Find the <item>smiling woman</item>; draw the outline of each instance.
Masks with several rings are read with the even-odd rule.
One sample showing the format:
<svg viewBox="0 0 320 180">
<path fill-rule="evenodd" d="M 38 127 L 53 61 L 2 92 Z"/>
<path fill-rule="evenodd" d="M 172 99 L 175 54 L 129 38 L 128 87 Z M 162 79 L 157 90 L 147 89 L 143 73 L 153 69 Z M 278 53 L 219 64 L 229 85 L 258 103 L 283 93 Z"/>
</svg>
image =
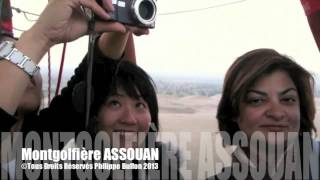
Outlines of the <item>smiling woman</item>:
<svg viewBox="0 0 320 180">
<path fill-rule="evenodd" d="M 240 104 L 240 114 L 237 120 L 240 129 L 250 136 L 256 131 L 260 131 L 264 133 L 265 137 L 267 137 L 269 132 L 299 132 L 300 122 L 299 96 L 296 87 L 286 71 L 280 70 L 276 70 L 270 74 L 262 76 L 247 92 Z M 272 140 L 267 139 L 269 144 Z"/>
<path fill-rule="evenodd" d="M 242 131 L 247 137 L 248 146 L 244 147 L 239 144 L 237 148 L 233 153 L 233 165 L 230 169 L 225 168 L 224 172 L 229 171 L 232 178 L 238 178 L 243 176 L 255 179 L 260 172 L 259 177 L 269 178 L 274 177 L 276 169 L 282 164 L 284 169 L 277 177 L 288 179 L 315 178 L 319 178 L 309 174 L 309 169 L 302 166 L 302 161 L 311 157 L 301 148 L 306 145 L 307 139 L 302 138 L 303 136 L 311 139 L 312 131 L 315 131 L 314 121 L 315 109 L 313 89 L 314 80 L 311 74 L 288 57 L 280 54 L 274 50 L 270 49 L 256 49 L 241 56 L 232 64 L 227 73 L 224 82 L 222 97 L 218 107 L 217 116 L 220 131 L 225 131 L 232 137 L 240 134 L 236 132 Z M 291 153 L 295 153 L 295 165 L 290 164 Z M 236 164 L 240 164 L 242 168 L 238 169 Z M 319 158 L 319 152 L 316 152 L 316 158 Z M 315 147 L 319 145 L 313 140 Z M 273 150 L 277 149 L 276 154 Z M 274 158 L 276 163 L 272 161 Z"/>
</svg>

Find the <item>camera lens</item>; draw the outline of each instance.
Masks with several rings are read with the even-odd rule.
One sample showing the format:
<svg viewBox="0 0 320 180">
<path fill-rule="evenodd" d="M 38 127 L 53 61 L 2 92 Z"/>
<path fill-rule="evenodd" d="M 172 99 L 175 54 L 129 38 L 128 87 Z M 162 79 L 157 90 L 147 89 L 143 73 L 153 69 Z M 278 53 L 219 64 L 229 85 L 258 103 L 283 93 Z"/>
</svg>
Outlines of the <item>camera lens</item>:
<svg viewBox="0 0 320 180">
<path fill-rule="evenodd" d="M 155 0 L 136 0 L 133 4 L 132 9 L 133 7 L 133 12 L 134 16 L 139 24 L 140 24 L 147 27 L 154 27 L 154 24 L 157 11 L 156 2 Z"/>
<path fill-rule="evenodd" d="M 142 1 L 140 4 L 139 9 L 139 13 L 142 18 L 146 20 L 148 20 L 153 17 L 155 11 L 154 6 L 151 2 L 147 1 Z"/>
</svg>

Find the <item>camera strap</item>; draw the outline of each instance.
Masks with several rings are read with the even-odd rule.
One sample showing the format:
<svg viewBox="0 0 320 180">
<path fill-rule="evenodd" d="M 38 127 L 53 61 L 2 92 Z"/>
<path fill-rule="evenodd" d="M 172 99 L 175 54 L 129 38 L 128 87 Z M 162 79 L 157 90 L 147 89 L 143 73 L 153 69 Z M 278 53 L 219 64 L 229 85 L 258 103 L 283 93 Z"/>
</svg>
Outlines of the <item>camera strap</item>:
<svg viewBox="0 0 320 180">
<path fill-rule="evenodd" d="M 94 50 L 95 40 L 97 36 L 97 32 L 96 34 L 94 31 L 95 22 L 93 12 L 90 12 L 90 14 L 88 17 L 88 13 L 86 13 L 88 21 L 88 28 L 89 40 L 88 45 L 87 66 L 86 86 L 86 90 L 85 113 L 85 128 L 88 128 L 90 117 L 90 111 L 91 101 L 92 81 L 93 61 Z"/>
<path fill-rule="evenodd" d="M 86 81 L 86 98 L 85 105 L 86 103 L 85 114 L 85 127 L 87 128 L 89 123 L 90 115 L 91 98 L 92 80 L 93 61 L 93 55 L 95 40 L 95 35 L 94 34 L 90 34 L 89 37 L 88 49 L 87 62 L 88 63 Z"/>
</svg>

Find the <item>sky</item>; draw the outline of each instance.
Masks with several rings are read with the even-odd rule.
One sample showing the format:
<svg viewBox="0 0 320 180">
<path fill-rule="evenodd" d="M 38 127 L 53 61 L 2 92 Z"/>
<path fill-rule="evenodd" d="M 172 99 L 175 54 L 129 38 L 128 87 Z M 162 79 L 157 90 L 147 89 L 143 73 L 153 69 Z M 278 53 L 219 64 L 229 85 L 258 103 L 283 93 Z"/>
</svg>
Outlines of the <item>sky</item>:
<svg viewBox="0 0 320 180">
<path fill-rule="evenodd" d="M 151 30 L 149 35 L 145 36 L 135 37 L 135 44 L 138 64 L 149 73 L 158 75 L 192 77 L 223 77 L 228 68 L 237 57 L 250 50 L 258 48 L 272 48 L 291 57 L 305 68 L 314 73 L 319 73 L 320 67 L 320 55 L 315 43 L 302 7 L 299 0 L 157 0 L 158 13 L 155 29 Z M 68 44 L 66 53 L 65 71 L 72 71 L 82 59 L 87 50 L 87 44 L 88 38 L 85 37 Z M 12 6 L 19 8 L 25 11 L 40 14 L 47 2 L 46 0 L 11 0 Z M 13 11 L 13 19 L 14 27 L 23 30 L 28 29 L 34 22 L 27 21 L 23 14 Z M 62 48 L 60 44 L 51 49 L 52 72 L 56 73 L 60 63 Z M 165 15 L 166 13 L 183 11 L 202 8 L 213 7 L 206 10 L 184 13 Z M 41 70 L 44 76 L 46 76 L 47 70 L 47 56 L 45 56 L 41 62 Z M 21 31 L 14 31 L 16 36 L 20 35 Z M 34 16 L 30 19 L 35 19 L 38 17 Z M 63 79 L 69 79 L 65 75 Z"/>
</svg>

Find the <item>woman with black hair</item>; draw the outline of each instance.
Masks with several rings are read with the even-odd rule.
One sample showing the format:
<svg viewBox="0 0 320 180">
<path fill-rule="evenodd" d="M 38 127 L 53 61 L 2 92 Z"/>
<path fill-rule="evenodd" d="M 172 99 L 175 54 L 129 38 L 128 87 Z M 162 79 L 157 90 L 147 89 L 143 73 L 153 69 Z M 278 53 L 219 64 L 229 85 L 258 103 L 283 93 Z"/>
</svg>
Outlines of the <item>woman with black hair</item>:
<svg viewBox="0 0 320 180">
<path fill-rule="evenodd" d="M 115 44 L 119 43 L 122 47 L 124 43 L 120 40 L 116 43 L 107 42 L 121 53 L 120 57 L 114 53 L 112 49 L 107 49 L 115 56 L 108 56 L 102 48 L 100 53 L 98 47 L 106 47 L 103 43 L 106 34 L 103 34 L 97 42 L 95 51 L 92 87 L 95 95 L 91 104 L 90 121 L 89 129 L 87 129 L 83 112 L 78 100 L 80 100 L 77 92 L 83 92 L 81 85 L 85 78 L 87 66 L 87 60 L 83 61 L 76 70 L 75 74 L 69 82 L 67 87 L 62 90 L 61 94 L 53 99 L 49 108 L 41 110 L 39 114 L 31 118 L 25 119 L 20 130 L 27 133 L 31 131 L 42 132 L 72 132 L 78 133 L 85 130 L 89 130 L 94 135 L 99 131 L 106 131 L 111 137 L 114 132 L 120 132 L 120 137 L 140 132 L 157 132 L 159 128 L 158 117 L 158 106 L 155 92 L 152 81 L 149 77 L 142 69 L 135 65 L 125 61 L 119 61 L 111 60 L 120 58 L 123 51 Z M 51 0 L 39 19 L 31 29 L 23 33 L 19 40 L 12 47 L 11 43 L 7 43 L 2 44 L 2 53 L 6 53 L 6 49 L 13 50 L 19 54 L 13 57 L 1 57 L 0 66 L 0 81 L 3 85 L 0 89 L 0 113 L 2 130 L 9 131 L 11 126 L 16 123 L 16 119 L 12 116 L 16 109 L 31 78 L 34 76 L 37 69 L 37 64 L 48 49 L 55 44 L 74 40 L 86 34 L 88 30 L 88 23 L 84 13 L 80 9 L 84 7 L 92 9 L 99 16 L 106 20 L 110 17 L 106 13 L 112 11 L 112 6 L 111 1 L 105 0 L 104 5 L 105 10 L 94 1 L 66 0 Z M 125 38 L 128 33 L 125 26 L 116 22 L 104 21 L 106 22 L 96 22 L 94 30 L 98 32 L 103 31 L 112 31 L 125 33 Z M 164 162 L 159 163 L 160 176 L 150 176 L 157 179 L 177 179 L 181 177 L 178 171 L 178 167 L 170 167 Z M 19 179 L 26 175 L 15 176 L 15 170 L 11 171 L 10 162 L 4 162 L 7 163 L 3 169 L 8 172 L 14 172 L 9 176 L 14 179 Z M 165 156 L 165 146 L 159 145 L 162 143 L 155 143 L 154 147 L 161 149 L 160 156 Z M 24 59 L 23 64 L 15 64 L 14 62 L 21 59 L 21 54 Z M 113 115 L 108 115 L 109 110 L 113 110 Z M 165 173 L 162 173 L 165 168 L 171 169 Z M 115 117 L 115 112 L 120 116 L 117 120 Z M 137 179 L 137 176 L 133 176 L 132 179 Z M 1 144 L 2 149 L 6 147 Z M 135 147 L 140 147 L 138 143 Z"/>
</svg>

